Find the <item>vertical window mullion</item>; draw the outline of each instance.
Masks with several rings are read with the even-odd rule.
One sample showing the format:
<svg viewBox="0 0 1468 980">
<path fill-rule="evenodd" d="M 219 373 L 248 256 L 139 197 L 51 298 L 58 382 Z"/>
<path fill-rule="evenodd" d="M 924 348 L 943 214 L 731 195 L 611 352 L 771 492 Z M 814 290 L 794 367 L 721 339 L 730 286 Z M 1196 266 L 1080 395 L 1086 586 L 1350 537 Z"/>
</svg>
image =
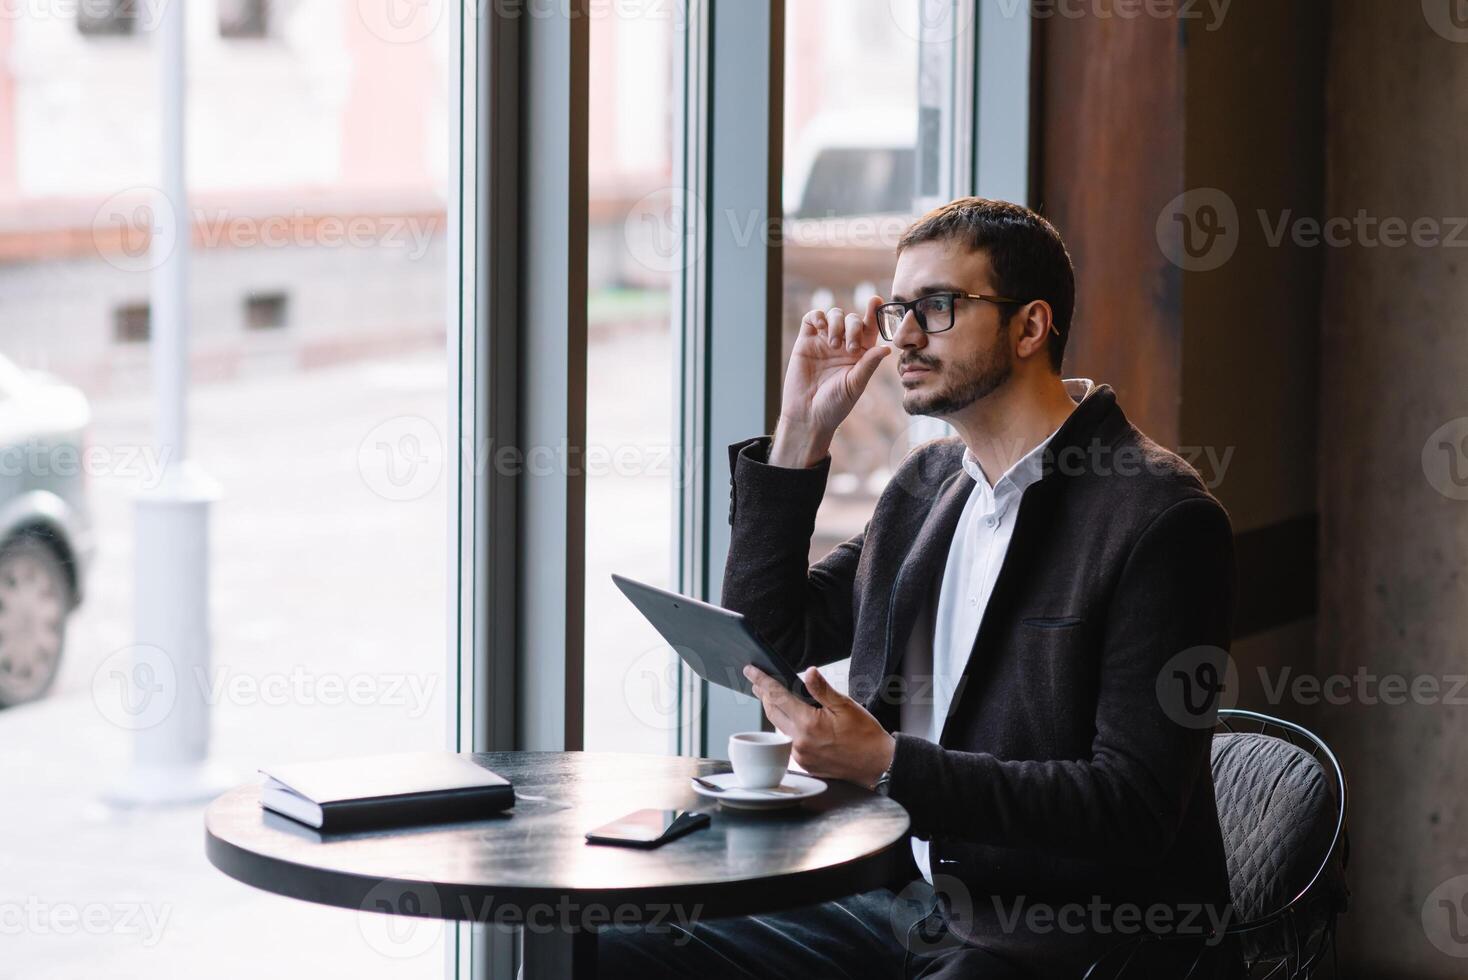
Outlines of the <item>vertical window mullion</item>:
<svg viewBox="0 0 1468 980">
<path fill-rule="evenodd" d="M 452 737 L 458 751 L 489 751 L 515 748 L 516 716 L 518 553 L 516 542 L 518 486 L 514 473 L 486 463 L 494 446 L 516 445 L 518 417 L 518 296 L 519 33 L 516 19 L 480 17 L 468 1 L 455 5 L 450 38 L 450 64 L 458 68 L 450 91 L 451 159 L 459 168 L 449 182 L 450 407 L 450 453 L 458 485 L 449 516 L 454 564 L 449 575 L 456 638 L 452 676 L 458 678 Z M 453 976 L 478 980 L 513 975 L 516 955 L 514 937 L 479 925 L 455 924 L 447 968 Z"/>
<path fill-rule="evenodd" d="M 676 519 L 673 580 L 678 591 L 706 598 L 707 586 L 708 497 L 707 492 L 708 373 L 707 368 L 708 283 L 707 216 L 701 204 L 708 200 L 709 78 L 709 4 L 696 0 L 687 5 L 687 23 L 676 49 L 674 76 L 678 81 L 674 136 L 675 169 L 672 183 L 682 199 L 675 204 L 680 208 L 683 256 L 675 330 L 678 346 L 675 360 L 680 369 L 675 437 L 680 463 L 674 485 Z M 678 711 L 674 752 L 686 755 L 700 755 L 703 708 L 703 681 L 679 659 L 676 664 Z"/>
<path fill-rule="evenodd" d="M 517 748 L 581 750 L 583 733 L 587 286 L 588 0 L 570 0 L 552 16 L 519 17 L 521 80 L 519 259 L 519 444 L 519 570 L 517 694 Z"/>
<path fill-rule="evenodd" d="M 728 550 L 730 473 L 725 446 L 741 438 L 770 430 L 775 420 L 781 340 L 781 255 L 777 230 L 782 217 L 781 180 L 783 141 L 784 0 L 713 0 L 708 9 L 708 171 L 702 218 L 706 231 L 706 289 L 702 316 L 693 328 L 701 331 L 703 356 L 695 367 L 703 372 L 702 494 L 700 577 L 692 582 L 696 595 L 717 602 L 721 590 L 723 566 Z M 736 701 L 725 692 L 713 697 L 700 682 L 702 717 L 698 752 L 719 755 L 730 732 L 760 727 L 758 703 Z"/>
</svg>

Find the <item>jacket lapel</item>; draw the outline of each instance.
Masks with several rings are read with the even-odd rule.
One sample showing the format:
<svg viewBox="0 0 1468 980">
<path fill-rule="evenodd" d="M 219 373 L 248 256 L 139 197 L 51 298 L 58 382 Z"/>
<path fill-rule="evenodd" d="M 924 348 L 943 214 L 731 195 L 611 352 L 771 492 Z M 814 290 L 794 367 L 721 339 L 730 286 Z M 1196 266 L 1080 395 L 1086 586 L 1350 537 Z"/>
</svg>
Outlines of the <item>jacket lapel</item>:
<svg viewBox="0 0 1468 980">
<path fill-rule="evenodd" d="M 937 588 L 936 578 L 943 572 L 956 528 L 966 502 L 975 486 L 975 481 L 961 468 L 942 483 L 938 498 L 924 520 L 894 579 L 887 625 L 883 678 L 892 674 L 899 668 L 901 656 L 922 605 L 931 590 Z"/>
<path fill-rule="evenodd" d="M 882 671 L 873 678 L 853 663 L 851 695 L 866 704 L 898 669 L 922 604 L 932 590 L 938 589 L 954 535 L 965 504 L 976 483 L 959 465 L 938 485 L 938 497 L 926 515 L 893 580 L 887 618 Z M 1108 444 L 1125 425 L 1110 385 L 1098 385 L 1061 427 L 1045 454 L 1045 476 L 1027 491 L 1018 513 L 1016 528 L 978 632 L 980 642 L 1001 610 L 1009 607 L 1005 597 L 1016 577 L 1016 552 L 1022 556 L 1030 547 L 1034 528 L 1054 506 L 1066 469 L 1077 464 L 1072 458 L 1078 450 L 1083 453 L 1089 441 L 1098 439 Z M 966 676 L 973 659 L 971 654 L 962 670 Z"/>
</svg>

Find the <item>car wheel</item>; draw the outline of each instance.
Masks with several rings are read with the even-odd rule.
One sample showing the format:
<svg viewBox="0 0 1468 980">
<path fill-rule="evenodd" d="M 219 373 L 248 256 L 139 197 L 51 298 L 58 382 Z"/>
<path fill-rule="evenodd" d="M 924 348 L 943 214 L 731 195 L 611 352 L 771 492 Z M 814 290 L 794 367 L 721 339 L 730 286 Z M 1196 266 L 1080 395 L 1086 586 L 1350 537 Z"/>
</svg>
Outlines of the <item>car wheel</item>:
<svg viewBox="0 0 1468 980">
<path fill-rule="evenodd" d="M 71 605 L 70 587 L 64 568 L 53 550 L 43 542 L 33 537 L 19 537 L 0 547 L 0 707 L 7 707 L 35 699 L 45 693 L 56 676 L 64 643 L 66 621 Z"/>
</svg>

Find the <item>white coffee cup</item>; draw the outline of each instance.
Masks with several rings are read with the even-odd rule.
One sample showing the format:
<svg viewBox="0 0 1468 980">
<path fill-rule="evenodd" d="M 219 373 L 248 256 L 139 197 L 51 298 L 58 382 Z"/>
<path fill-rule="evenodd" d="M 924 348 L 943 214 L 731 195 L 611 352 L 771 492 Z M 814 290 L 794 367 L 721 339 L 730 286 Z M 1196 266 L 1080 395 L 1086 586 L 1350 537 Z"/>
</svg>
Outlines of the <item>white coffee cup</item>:
<svg viewBox="0 0 1468 980">
<path fill-rule="evenodd" d="M 777 732 L 750 731 L 730 735 L 728 746 L 729 757 L 737 780 L 741 787 L 748 789 L 763 789 L 777 787 L 782 781 L 787 769 L 791 753 L 792 739 L 787 735 Z"/>
</svg>

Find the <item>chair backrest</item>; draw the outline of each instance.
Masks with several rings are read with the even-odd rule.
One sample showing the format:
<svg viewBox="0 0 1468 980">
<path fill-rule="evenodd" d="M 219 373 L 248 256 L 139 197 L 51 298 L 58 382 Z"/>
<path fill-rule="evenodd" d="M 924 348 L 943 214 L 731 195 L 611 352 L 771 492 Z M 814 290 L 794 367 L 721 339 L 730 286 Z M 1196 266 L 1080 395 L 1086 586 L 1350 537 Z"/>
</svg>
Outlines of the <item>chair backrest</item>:
<svg viewBox="0 0 1468 980">
<path fill-rule="evenodd" d="M 1348 897 L 1344 871 L 1349 852 L 1345 823 L 1346 783 L 1339 763 L 1324 741 L 1295 723 L 1240 709 L 1221 709 L 1212 747 L 1211 765 L 1234 910 L 1227 932 L 1249 969 L 1267 963 L 1266 976 L 1292 980 L 1311 976 L 1332 938 L 1337 915 L 1345 910 Z M 1152 975 L 1140 951 L 1146 942 L 1121 945 L 1092 964 L 1086 980 Z"/>
<path fill-rule="evenodd" d="M 1268 735 L 1249 733 L 1222 733 L 1215 736 L 1212 753 L 1212 770 L 1236 916 L 1243 921 L 1255 921 L 1281 908 L 1309 885 L 1329 849 L 1335 825 L 1335 803 L 1323 767 L 1314 756 L 1294 745 Z"/>
<path fill-rule="evenodd" d="M 1226 712 L 1220 723 L 1229 729 L 1241 722 L 1252 723 L 1253 731 L 1225 730 L 1215 734 L 1212 751 L 1212 770 L 1234 906 L 1234 931 L 1241 931 L 1246 959 L 1297 958 L 1324 936 L 1347 901 L 1344 877 L 1344 785 L 1337 762 L 1321 740 L 1298 726 L 1246 712 Z M 1273 728 L 1285 737 L 1267 733 Z"/>
</svg>

